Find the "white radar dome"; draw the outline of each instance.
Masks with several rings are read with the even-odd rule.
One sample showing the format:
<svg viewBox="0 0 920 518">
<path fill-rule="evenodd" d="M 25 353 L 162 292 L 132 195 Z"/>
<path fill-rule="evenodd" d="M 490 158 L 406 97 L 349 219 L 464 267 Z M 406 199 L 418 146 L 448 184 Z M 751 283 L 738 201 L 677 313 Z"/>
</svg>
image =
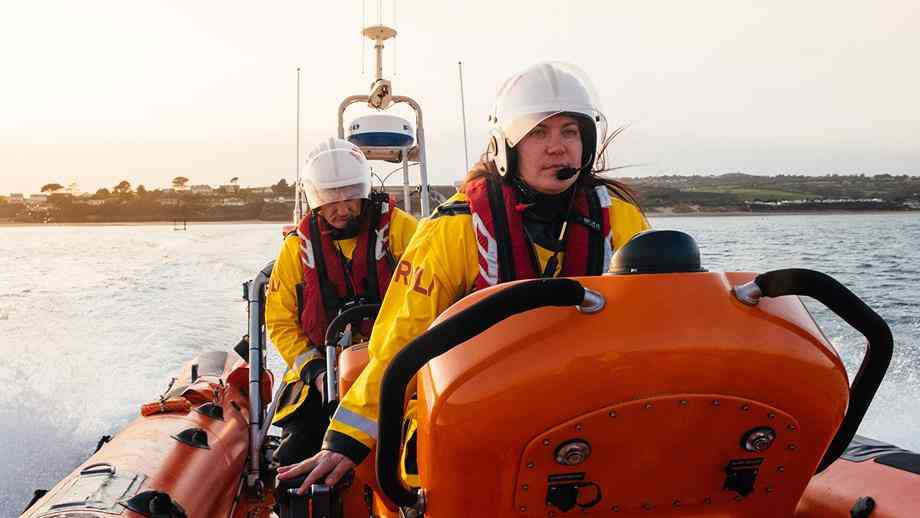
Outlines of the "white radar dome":
<svg viewBox="0 0 920 518">
<path fill-rule="evenodd" d="M 348 127 L 347 134 L 347 140 L 361 148 L 386 147 L 407 147 L 412 145 L 414 141 L 414 131 L 410 122 L 400 117 L 387 114 L 371 114 L 354 119 Z"/>
</svg>

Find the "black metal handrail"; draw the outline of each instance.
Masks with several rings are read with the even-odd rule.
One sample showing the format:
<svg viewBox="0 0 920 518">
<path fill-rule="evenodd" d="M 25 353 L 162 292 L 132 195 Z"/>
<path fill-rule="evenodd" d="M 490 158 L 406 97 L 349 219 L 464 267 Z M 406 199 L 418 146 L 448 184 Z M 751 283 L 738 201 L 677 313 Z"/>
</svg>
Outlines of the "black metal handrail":
<svg viewBox="0 0 920 518">
<path fill-rule="evenodd" d="M 760 274 L 753 281 L 765 297 L 776 297 L 788 295 L 808 296 L 820 302 L 863 335 L 868 341 L 864 357 L 850 388 L 849 403 L 843 421 L 815 472 L 822 472 L 843 453 L 855 435 L 889 366 L 893 351 L 893 338 L 889 326 L 880 316 L 847 288 L 827 274 L 807 269 L 783 269 Z"/>
</svg>

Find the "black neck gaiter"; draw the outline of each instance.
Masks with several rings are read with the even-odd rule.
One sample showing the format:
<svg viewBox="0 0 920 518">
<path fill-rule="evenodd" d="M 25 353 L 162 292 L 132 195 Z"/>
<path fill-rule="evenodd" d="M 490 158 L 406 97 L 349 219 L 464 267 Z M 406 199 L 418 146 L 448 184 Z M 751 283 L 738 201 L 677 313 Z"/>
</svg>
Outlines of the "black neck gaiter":
<svg viewBox="0 0 920 518">
<path fill-rule="evenodd" d="M 559 241 L 559 235 L 563 223 L 567 218 L 574 189 L 574 185 L 562 193 L 554 194 L 546 194 L 535 191 L 518 179 L 513 180 L 522 212 L 524 226 L 530 237 L 538 246 L 554 251 L 558 250 L 563 246 Z"/>
</svg>

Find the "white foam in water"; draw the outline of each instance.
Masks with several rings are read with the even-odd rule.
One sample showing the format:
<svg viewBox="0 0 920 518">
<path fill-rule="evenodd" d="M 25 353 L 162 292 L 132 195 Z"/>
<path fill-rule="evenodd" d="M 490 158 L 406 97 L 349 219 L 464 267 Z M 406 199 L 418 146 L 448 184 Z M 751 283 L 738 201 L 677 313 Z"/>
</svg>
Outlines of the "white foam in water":
<svg viewBox="0 0 920 518">
<path fill-rule="evenodd" d="M 21 401 L 7 399 L 0 408 L 0 435 L 3 439 L 3 446 L 0 450 L 0 465 L 5 470 L 0 480 L 0 516 L 14 516 L 22 511 L 31 498 L 33 489 L 52 487 L 63 476 L 92 454 L 96 443 L 86 429 L 80 430 L 84 416 L 69 414 L 49 401 L 34 395 Z"/>
<path fill-rule="evenodd" d="M 231 348 L 247 330 L 240 284 L 276 256 L 281 243 L 281 225 L 190 225 L 188 232 L 174 232 L 172 226 L 0 228 L 0 334 L 3 338 L 4 361 L 0 362 L 0 467 L 0 516 L 16 516 L 31 499 L 33 489 L 50 488 L 92 453 L 101 435 L 113 434 L 138 413 L 139 406 L 160 394 L 181 365 L 202 351 Z M 692 234 L 699 243 L 704 266 L 715 271 L 760 271 L 788 267 L 805 267 L 827 272 L 848 285 L 891 324 L 897 349 L 887 376 L 859 432 L 920 452 L 920 320 L 917 316 L 918 295 L 908 287 L 917 280 L 915 266 L 920 263 L 920 226 L 910 214 L 881 216 L 783 216 L 736 218 L 660 218 L 652 221 L 655 228 L 676 228 Z M 862 354 L 863 339 L 836 318 L 816 310 L 816 319 L 840 351 L 852 378 Z M 870 240 L 900 244 L 882 257 L 866 256 L 878 249 L 867 244 Z M 270 363 L 280 378 L 281 363 L 274 355 Z"/>
</svg>

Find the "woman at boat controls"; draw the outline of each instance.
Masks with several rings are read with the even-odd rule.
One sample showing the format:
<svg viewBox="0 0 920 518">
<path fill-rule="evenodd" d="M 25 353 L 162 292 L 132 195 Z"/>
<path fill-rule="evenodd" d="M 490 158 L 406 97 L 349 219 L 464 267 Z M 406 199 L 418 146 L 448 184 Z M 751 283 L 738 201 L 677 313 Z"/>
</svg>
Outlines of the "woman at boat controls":
<svg viewBox="0 0 920 518">
<path fill-rule="evenodd" d="M 649 226 L 631 191 L 621 183 L 598 176 L 604 167 L 603 154 L 607 144 L 606 121 L 590 83 L 580 69 L 564 63 L 541 63 L 513 76 L 500 88 L 490 119 L 490 137 L 487 152 L 468 174 L 462 189 L 423 221 L 399 263 L 372 332 L 369 347 L 369 363 L 345 395 L 332 419 L 319 453 L 297 464 L 279 467 L 278 478 L 284 480 L 311 472 L 297 491 L 304 492 L 314 483 L 333 484 L 368 456 L 376 441 L 380 382 L 389 362 L 409 341 L 426 330 L 441 312 L 470 292 L 507 281 L 542 277 L 599 275 L 607 270 L 613 252 Z M 412 468 L 404 466 L 407 483 L 418 485 Z M 407 459 L 413 458 L 414 438 L 406 442 Z M 406 435 L 414 437 L 414 422 Z"/>
<path fill-rule="evenodd" d="M 346 140 L 330 138 L 314 148 L 308 155 L 301 182 L 311 211 L 285 239 L 272 271 L 266 302 L 265 319 L 269 335 L 288 367 L 283 379 L 284 387 L 273 423 L 283 428 L 282 441 L 275 453 L 275 460 L 282 465 L 298 462 L 319 451 L 329 420 L 322 404 L 326 366 L 321 350 L 327 325 L 339 312 L 356 304 L 380 302 L 387 289 L 398 259 L 402 256 L 417 226 L 415 218 L 396 207 L 388 195 L 371 191 L 371 171 L 367 160 L 359 148 Z M 368 321 L 355 335 L 369 337 L 371 327 Z"/>
</svg>

